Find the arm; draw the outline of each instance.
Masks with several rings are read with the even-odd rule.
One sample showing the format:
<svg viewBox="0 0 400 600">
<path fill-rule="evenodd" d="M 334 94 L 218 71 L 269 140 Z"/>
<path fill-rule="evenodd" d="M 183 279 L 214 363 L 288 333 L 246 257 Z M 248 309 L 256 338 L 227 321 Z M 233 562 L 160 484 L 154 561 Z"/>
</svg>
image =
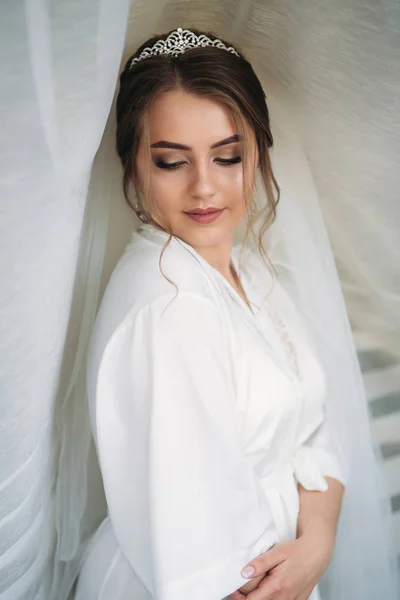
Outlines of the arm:
<svg viewBox="0 0 400 600">
<path fill-rule="evenodd" d="M 310 545 L 310 553 L 317 551 L 323 562 L 323 571 L 328 567 L 333 553 L 336 534 L 336 529 L 341 508 L 344 491 L 344 485 L 339 481 L 331 477 L 325 477 L 328 484 L 328 489 L 323 493 L 316 491 L 306 490 L 300 483 L 298 486 L 299 491 L 300 509 L 298 519 L 297 534 L 297 538 L 303 538 L 304 542 Z"/>
<path fill-rule="evenodd" d="M 336 530 L 348 477 L 348 466 L 344 461 L 343 455 L 339 456 L 337 449 L 339 445 L 339 438 L 333 429 L 329 430 L 325 413 L 324 419 L 317 429 L 301 447 L 300 451 L 305 451 L 311 466 L 309 471 L 318 473 L 319 485 L 307 485 L 301 478 L 302 473 L 300 469 L 298 480 L 299 502 L 300 506 L 297 527 L 297 538 L 302 538 L 305 544 L 310 544 L 310 553 L 316 552 L 322 560 L 323 571 L 327 568 L 332 557 L 336 534 Z M 303 464 L 307 467 L 307 461 Z"/>
<path fill-rule="evenodd" d="M 231 600 L 242 600 L 246 597 L 256 600 L 275 597 L 277 591 L 281 592 L 288 597 L 308 597 L 316 584 L 329 565 L 333 552 L 337 522 L 339 515 L 344 488 L 342 482 L 330 477 L 325 477 L 329 489 L 323 492 L 312 490 L 307 490 L 299 483 L 300 509 L 296 540 L 278 544 L 273 548 L 250 563 L 256 569 L 252 579 L 235 593 L 230 595 Z"/>
<path fill-rule="evenodd" d="M 255 476 L 242 451 L 237 429 L 234 389 L 228 363 L 221 315 L 209 299 L 190 293 L 181 293 L 171 302 L 172 295 L 160 298 L 125 320 L 107 347 L 99 372 L 97 391 L 97 431 L 99 459 L 112 526 L 121 548 L 136 573 L 155 600 L 217 600 L 236 590 L 247 581 L 240 573 L 243 566 L 277 541 L 277 533 Z"/>
<path fill-rule="evenodd" d="M 250 563 L 255 569 L 255 573 L 247 584 L 240 587 L 238 592 L 229 597 L 239 600 L 247 596 L 253 598 L 252 591 L 255 595 L 254 600 L 269 597 L 278 578 L 283 586 L 282 590 L 290 595 L 292 589 L 299 593 L 304 586 L 304 593 L 309 594 L 328 566 L 332 558 L 335 541 L 337 525 L 345 486 L 340 480 L 330 476 L 322 476 L 323 471 L 333 472 L 344 481 L 343 473 L 340 469 L 335 455 L 326 449 L 327 437 L 324 428 L 320 428 L 318 435 L 313 437 L 315 447 L 304 455 L 305 459 L 298 474 L 304 476 L 304 468 L 310 467 L 315 479 L 315 488 L 307 489 L 298 483 L 300 509 L 298 519 L 296 540 L 279 544 Z M 325 448 L 323 452 L 314 441 L 325 442 Z M 313 477 L 304 479 L 304 485 L 312 484 Z M 317 469 L 318 452 L 322 452 L 319 456 L 320 465 Z M 285 571 L 285 560 L 291 566 Z"/>
<path fill-rule="evenodd" d="M 308 568 L 317 581 L 328 567 L 333 555 L 336 533 L 336 529 L 345 488 L 343 483 L 339 480 L 325 475 L 324 479 L 328 487 L 325 491 L 314 489 L 305 489 L 299 482 L 298 487 L 300 508 L 297 525 L 296 544 L 304 561 L 303 575 Z M 256 567 L 256 576 L 238 589 L 245 596 L 256 590 L 265 577 L 265 569 L 271 569 L 278 562 L 283 560 L 284 556 L 274 556 L 271 550 L 265 553 L 256 561 L 252 560 L 251 565 Z M 323 457 L 325 468 L 320 467 L 321 471 L 333 471 L 345 480 L 338 468 L 338 464 L 334 455 L 328 453 L 325 449 Z M 230 596 L 238 600 L 242 597 L 238 594 Z M 322 440 L 322 435 L 315 439 Z"/>
</svg>

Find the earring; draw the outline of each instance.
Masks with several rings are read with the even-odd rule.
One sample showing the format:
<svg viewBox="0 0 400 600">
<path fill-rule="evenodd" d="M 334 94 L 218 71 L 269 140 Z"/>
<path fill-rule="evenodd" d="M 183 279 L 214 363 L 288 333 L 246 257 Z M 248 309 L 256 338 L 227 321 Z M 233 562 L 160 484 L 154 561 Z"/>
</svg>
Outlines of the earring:
<svg viewBox="0 0 400 600">
<path fill-rule="evenodd" d="M 148 217 L 139 202 L 137 202 L 134 206 L 137 216 L 142 223 L 147 223 L 149 222 Z"/>
</svg>

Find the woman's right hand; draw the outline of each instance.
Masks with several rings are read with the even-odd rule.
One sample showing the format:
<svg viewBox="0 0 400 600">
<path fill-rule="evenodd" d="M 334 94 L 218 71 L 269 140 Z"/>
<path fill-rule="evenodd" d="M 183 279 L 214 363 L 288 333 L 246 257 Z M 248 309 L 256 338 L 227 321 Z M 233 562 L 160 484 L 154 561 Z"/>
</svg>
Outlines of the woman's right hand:
<svg viewBox="0 0 400 600">
<path fill-rule="evenodd" d="M 253 566 L 255 570 L 254 577 L 247 583 L 229 596 L 230 600 L 282 600 L 307 600 L 311 594 L 321 576 L 328 566 L 332 552 L 329 547 L 329 552 L 322 549 L 319 537 L 317 541 L 313 535 L 308 536 L 304 534 L 295 540 L 281 542 L 249 563 L 246 567 Z M 248 584 L 255 584 L 251 590 L 247 588 Z"/>
<path fill-rule="evenodd" d="M 267 571 L 251 579 L 237 590 L 229 596 L 230 600 L 244 600 L 246 596 L 257 588 L 259 584 L 267 575 L 269 571 Z M 261 556 L 268 553 L 276 544 L 272 544 L 274 545 L 267 549 Z M 269 568 L 271 569 L 276 563 L 272 563 Z"/>
</svg>

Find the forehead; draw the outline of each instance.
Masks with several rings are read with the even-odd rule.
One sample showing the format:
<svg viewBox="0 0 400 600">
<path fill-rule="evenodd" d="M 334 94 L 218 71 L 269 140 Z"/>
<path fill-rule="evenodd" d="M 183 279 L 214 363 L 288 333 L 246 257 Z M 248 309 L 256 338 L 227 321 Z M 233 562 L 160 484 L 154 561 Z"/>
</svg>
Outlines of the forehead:
<svg viewBox="0 0 400 600">
<path fill-rule="evenodd" d="M 191 146 L 203 144 L 209 146 L 213 143 L 237 133 L 235 123 L 228 108 L 213 99 L 191 95 L 181 91 L 172 91 L 163 94 L 156 100 L 150 110 L 150 129 L 151 143 L 162 140 L 176 142 Z"/>
</svg>

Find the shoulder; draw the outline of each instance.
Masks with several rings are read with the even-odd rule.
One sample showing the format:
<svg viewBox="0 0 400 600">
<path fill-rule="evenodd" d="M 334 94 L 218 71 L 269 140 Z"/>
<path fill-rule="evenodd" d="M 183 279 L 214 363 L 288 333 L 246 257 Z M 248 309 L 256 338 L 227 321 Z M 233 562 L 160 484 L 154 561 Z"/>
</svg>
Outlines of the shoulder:
<svg viewBox="0 0 400 600">
<path fill-rule="evenodd" d="M 202 267 L 191 254 L 171 241 L 161 257 L 162 246 L 142 240 L 128 245 L 113 271 L 103 296 L 98 313 L 98 318 L 108 318 L 112 320 L 115 327 L 126 315 L 138 312 L 146 306 L 155 303 L 162 298 L 175 297 L 177 293 L 185 293 L 197 295 L 207 299 L 213 302 L 213 294 L 208 278 Z"/>
<path fill-rule="evenodd" d="M 144 306 L 139 310 L 133 309 L 129 311 L 114 332 L 111 338 L 112 343 L 108 345 L 109 351 L 113 353 L 116 348 L 118 355 L 122 347 L 128 347 L 130 354 L 135 347 L 142 354 L 147 352 L 152 359 L 156 354 L 163 355 L 166 360 L 170 354 L 183 355 L 208 352 L 213 353 L 216 348 L 220 351 L 226 347 L 226 339 L 223 315 L 216 304 L 208 297 L 189 291 L 184 291 L 174 295 L 169 293 L 159 297 Z"/>
<path fill-rule="evenodd" d="M 222 317 L 217 297 L 203 268 L 188 251 L 171 243 L 166 249 L 159 264 L 162 247 L 144 240 L 127 246 L 113 271 L 104 293 L 98 310 L 89 345 L 89 360 L 90 370 L 94 377 L 105 349 L 110 342 L 117 343 L 135 324 L 158 327 L 157 335 L 174 327 L 183 334 L 186 326 L 186 335 L 194 334 L 195 328 L 213 315 L 216 320 Z M 191 322 L 190 330 L 187 326 Z"/>
<path fill-rule="evenodd" d="M 156 372 L 162 372 L 173 378 L 175 372 L 179 378 L 185 376 L 192 380 L 193 374 L 200 371 L 206 357 L 227 371 L 227 355 L 228 345 L 223 313 L 209 297 L 190 291 L 184 291 L 175 296 L 172 292 L 157 297 L 139 308 L 136 304 L 111 327 L 102 315 L 98 315 L 89 346 L 86 375 L 86 382 L 92 430 L 96 431 L 96 409 L 99 391 L 112 392 L 113 387 L 126 391 L 134 369 L 137 383 L 153 381 Z"/>
</svg>

